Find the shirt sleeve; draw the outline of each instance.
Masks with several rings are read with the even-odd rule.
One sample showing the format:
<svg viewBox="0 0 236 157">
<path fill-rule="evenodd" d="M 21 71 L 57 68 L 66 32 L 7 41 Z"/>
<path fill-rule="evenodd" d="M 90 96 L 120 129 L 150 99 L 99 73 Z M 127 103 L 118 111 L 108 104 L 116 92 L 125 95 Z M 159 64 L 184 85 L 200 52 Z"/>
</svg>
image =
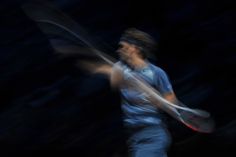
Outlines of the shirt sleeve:
<svg viewBox="0 0 236 157">
<path fill-rule="evenodd" d="M 161 70 L 157 72 L 157 76 L 156 76 L 157 78 L 156 83 L 156 87 L 158 91 L 162 94 L 167 94 L 165 93 L 173 92 L 173 89 L 168 77 L 166 73 L 164 72 L 166 71 Z"/>
</svg>

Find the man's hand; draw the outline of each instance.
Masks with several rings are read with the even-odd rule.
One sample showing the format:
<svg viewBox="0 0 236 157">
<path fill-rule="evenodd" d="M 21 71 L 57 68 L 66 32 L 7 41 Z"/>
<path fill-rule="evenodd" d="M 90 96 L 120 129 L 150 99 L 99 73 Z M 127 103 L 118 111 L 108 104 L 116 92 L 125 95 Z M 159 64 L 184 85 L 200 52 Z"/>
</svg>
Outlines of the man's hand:
<svg viewBox="0 0 236 157">
<path fill-rule="evenodd" d="M 170 102 L 174 104 L 178 104 L 178 101 L 174 92 L 171 92 L 164 94 L 163 97 Z"/>
</svg>

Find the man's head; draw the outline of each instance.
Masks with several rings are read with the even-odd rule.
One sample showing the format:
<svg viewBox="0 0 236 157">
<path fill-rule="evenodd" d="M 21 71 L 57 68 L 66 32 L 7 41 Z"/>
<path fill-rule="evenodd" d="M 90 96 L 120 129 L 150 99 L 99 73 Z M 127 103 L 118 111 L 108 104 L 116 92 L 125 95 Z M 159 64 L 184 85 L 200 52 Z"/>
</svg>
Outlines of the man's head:
<svg viewBox="0 0 236 157">
<path fill-rule="evenodd" d="M 148 34 L 134 28 L 129 28 L 131 29 L 127 29 L 122 35 L 120 40 L 119 45 L 120 46 L 118 50 L 120 56 L 122 60 L 126 61 L 132 57 L 139 57 L 143 59 L 144 59 L 148 56 L 146 55 L 153 52 L 151 51 L 154 51 L 156 47 L 156 43 L 154 39 Z"/>
</svg>

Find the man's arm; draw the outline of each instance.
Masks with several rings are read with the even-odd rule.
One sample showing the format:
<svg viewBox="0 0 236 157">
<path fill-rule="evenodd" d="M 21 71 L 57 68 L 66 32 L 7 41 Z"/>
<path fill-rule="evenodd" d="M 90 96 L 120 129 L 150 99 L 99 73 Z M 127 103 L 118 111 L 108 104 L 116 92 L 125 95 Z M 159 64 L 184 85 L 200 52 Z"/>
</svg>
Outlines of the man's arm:
<svg viewBox="0 0 236 157">
<path fill-rule="evenodd" d="M 118 65 L 114 65 L 111 70 L 110 76 L 110 80 L 111 86 L 116 88 L 119 87 L 120 87 L 120 85 L 124 82 L 123 77 L 122 71 L 120 66 Z"/>
<path fill-rule="evenodd" d="M 98 73 L 107 75 L 110 81 L 111 86 L 116 88 L 120 86 L 123 81 L 123 77 L 121 68 L 120 66 L 115 64 L 114 66 L 108 65 L 110 64 L 105 64 L 88 62 L 84 62 L 81 64 L 84 68 L 85 69 L 93 73 Z"/>
</svg>

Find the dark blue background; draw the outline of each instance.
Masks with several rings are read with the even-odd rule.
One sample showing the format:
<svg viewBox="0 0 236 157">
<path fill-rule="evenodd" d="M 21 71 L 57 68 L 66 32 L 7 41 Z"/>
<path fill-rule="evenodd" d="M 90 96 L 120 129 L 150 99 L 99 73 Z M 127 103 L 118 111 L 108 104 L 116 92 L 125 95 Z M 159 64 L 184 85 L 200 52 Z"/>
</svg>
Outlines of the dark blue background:
<svg viewBox="0 0 236 157">
<path fill-rule="evenodd" d="M 126 156 L 125 135 L 122 130 L 121 113 L 119 106 L 120 101 L 118 92 L 111 91 L 107 78 L 101 75 L 90 75 L 82 71 L 74 65 L 74 60 L 69 58 L 61 58 L 56 55 L 47 38 L 40 30 L 35 23 L 26 16 L 20 6 L 28 1 L 13 0 L 1 2 L 1 12 L 0 37 L 1 41 L 0 60 L 0 150 L 5 150 L 9 153 L 40 153 L 45 154 L 50 153 L 67 156 L 73 154 L 80 156 Z M 211 134 L 203 134 L 191 131 L 175 120 L 170 119 L 170 130 L 173 136 L 173 144 L 169 152 L 169 156 L 207 156 L 215 154 L 220 155 L 224 154 L 235 153 L 236 143 L 235 98 L 235 64 L 236 60 L 235 47 L 236 42 L 235 35 L 236 26 L 234 22 L 236 16 L 232 0 L 216 1 L 205 0 L 177 1 L 160 1 L 152 2 L 144 1 L 104 0 L 100 1 L 90 0 L 54 0 L 53 2 L 63 11 L 80 24 L 96 38 L 101 40 L 108 44 L 112 55 L 121 34 L 126 28 L 135 27 L 152 34 L 159 43 L 159 48 L 155 55 L 157 59 L 155 63 L 167 71 L 177 96 L 183 102 L 189 106 L 204 109 L 210 112 L 216 121 L 216 130 Z"/>
</svg>

